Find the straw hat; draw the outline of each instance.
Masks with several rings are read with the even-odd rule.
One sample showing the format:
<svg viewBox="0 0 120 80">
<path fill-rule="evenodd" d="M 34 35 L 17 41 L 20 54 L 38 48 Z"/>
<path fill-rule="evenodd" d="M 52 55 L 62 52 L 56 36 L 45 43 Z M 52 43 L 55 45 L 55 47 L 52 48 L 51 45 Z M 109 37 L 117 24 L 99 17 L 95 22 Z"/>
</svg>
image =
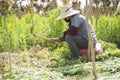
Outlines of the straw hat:
<svg viewBox="0 0 120 80">
<path fill-rule="evenodd" d="M 76 14 L 80 12 L 76 10 L 73 10 L 71 6 L 70 5 L 66 5 L 62 7 L 60 15 L 56 20 L 58 20 L 63 19 Z"/>
<path fill-rule="evenodd" d="M 0 2 L 1 2 L 5 0 L 0 0 Z"/>
</svg>

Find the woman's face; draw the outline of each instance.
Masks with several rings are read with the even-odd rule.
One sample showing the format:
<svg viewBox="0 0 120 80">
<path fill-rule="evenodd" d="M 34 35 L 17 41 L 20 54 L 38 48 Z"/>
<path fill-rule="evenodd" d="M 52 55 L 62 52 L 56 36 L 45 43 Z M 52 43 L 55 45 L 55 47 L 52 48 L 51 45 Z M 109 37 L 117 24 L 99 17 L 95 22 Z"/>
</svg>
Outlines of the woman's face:
<svg viewBox="0 0 120 80">
<path fill-rule="evenodd" d="M 68 17 L 64 19 L 65 21 L 69 23 L 70 21 L 70 17 Z"/>
</svg>

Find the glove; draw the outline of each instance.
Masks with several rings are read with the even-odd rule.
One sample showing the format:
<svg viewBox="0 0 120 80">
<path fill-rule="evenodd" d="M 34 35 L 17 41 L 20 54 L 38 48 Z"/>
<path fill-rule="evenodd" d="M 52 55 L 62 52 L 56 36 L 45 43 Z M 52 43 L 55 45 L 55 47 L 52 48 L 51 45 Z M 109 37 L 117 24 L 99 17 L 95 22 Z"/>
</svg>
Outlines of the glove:
<svg viewBox="0 0 120 80">
<path fill-rule="evenodd" d="M 65 36 L 61 36 L 60 38 L 59 36 L 60 41 L 65 41 Z"/>
<path fill-rule="evenodd" d="M 67 31 L 66 31 L 62 33 L 64 34 L 63 35 L 59 37 L 60 41 L 65 41 L 65 36 L 67 35 Z"/>
<path fill-rule="evenodd" d="M 49 39 L 53 42 L 60 42 L 61 41 L 60 38 L 51 38 Z"/>
</svg>

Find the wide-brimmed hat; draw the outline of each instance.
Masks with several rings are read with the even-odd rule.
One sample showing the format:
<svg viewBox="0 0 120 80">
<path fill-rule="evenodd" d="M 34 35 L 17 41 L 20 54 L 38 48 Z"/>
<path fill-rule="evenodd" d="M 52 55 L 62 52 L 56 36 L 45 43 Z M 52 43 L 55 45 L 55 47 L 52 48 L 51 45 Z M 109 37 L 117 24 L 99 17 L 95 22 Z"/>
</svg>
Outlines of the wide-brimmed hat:
<svg viewBox="0 0 120 80">
<path fill-rule="evenodd" d="M 66 5 L 62 7 L 61 10 L 60 16 L 55 20 L 58 20 L 63 19 L 76 14 L 80 12 L 76 10 L 72 10 L 74 9 L 69 5 Z"/>
<path fill-rule="evenodd" d="M 0 2 L 1 2 L 5 0 L 0 0 Z"/>
</svg>

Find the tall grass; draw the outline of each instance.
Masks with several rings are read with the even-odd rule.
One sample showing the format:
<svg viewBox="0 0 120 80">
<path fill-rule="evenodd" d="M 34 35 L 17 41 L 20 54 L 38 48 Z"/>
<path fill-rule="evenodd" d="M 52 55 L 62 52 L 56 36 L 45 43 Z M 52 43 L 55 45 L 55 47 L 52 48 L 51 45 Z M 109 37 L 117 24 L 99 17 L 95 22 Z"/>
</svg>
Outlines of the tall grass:
<svg viewBox="0 0 120 80">
<path fill-rule="evenodd" d="M 94 22 L 94 26 L 95 30 L 98 40 L 102 40 L 108 42 L 115 43 L 119 45 L 120 45 L 120 30 L 119 32 L 120 28 L 120 16 L 118 17 L 112 16 L 114 17 L 106 16 L 101 15 L 99 18 L 97 26 L 96 27 Z M 95 23 L 95 20 L 94 21 Z"/>
<path fill-rule="evenodd" d="M 56 45 L 52 43 L 50 43 L 40 38 L 33 38 L 33 37 L 30 33 L 30 29 L 32 25 L 32 19 L 30 14 L 29 13 L 25 15 L 20 19 L 18 19 L 18 17 L 14 15 L 7 15 L 6 21 L 10 38 L 10 44 L 11 46 L 9 50 L 12 51 L 21 51 L 29 49 L 34 45 L 37 44 L 39 44 L 44 47 L 45 46 L 52 48 L 56 47 Z M 62 20 L 58 21 L 54 20 L 59 16 L 60 11 L 59 9 L 55 9 L 53 10 L 48 12 L 48 17 L 41 16 L 37 14 L 35 14 L 33 15 L 34 27 L 35 28 L 34 31 L 36 34 L 39 34 L 49 38 L 61 36 L 63 31 L 67 28 L 67 24 Z M 120 17 L 116 17 L 104 16 L 101 15 L 99 18 L 97 27 L 96 25 L 95 27 L 95 17 L 93 21 L 94 22 L 93 24 L 98 40 L 103 40 L 103 41 L 115 43 L 120 45 Z M 2 16 L 0 16 L 0 52 L 5 51 L 8 47 L 8 42 L 7 33 L 5 27 L 4 21 Z"/>
<path fill-rule="evenodd" d="M 30 29 L 32 25 L 32 19 L 30 14 L 29 13 L 25 15 L 20 19 L 18 19 L 18 17 L 14 15 L 8 15 L 6 19 L 6 21 L 7 25 L 10 38 L 10 42 L 11 48 L 10 46 L 10 51 L 19 51 L 26 50 L 33 46 L 35 44 L 41 44 L 41 46 L 50 46 L 48 47 L 52 46 L 53 48 L 53 44 L 48 43 L 42 39 L 40 38 L 38 38 L 34 39 L 32 35 L 30 33 Z M 48 16 L 50 17 L 44 17 L 37 14 L 34 14 L 33 18 L 35 30 L 33 31 L 37 34 L 38 34 L 42 35 L 46 37 L 55 37 L 60 36 L 66 27 L 66 23 L 65 22 L 61 20 L 62 21 L 56 21 L 55 18 L 57 18 L 59 11 L 59 9 L 55 9 L 55 10 L 48 12 Z M 6 51 L 7 46 L 8 48 L 8 43 L 7 34 L 5 30 L 5 28 L 4 21 L 2 16 L 0 16 L 0 51 L 3 52 L 1 51 Z"/>
</svg>

